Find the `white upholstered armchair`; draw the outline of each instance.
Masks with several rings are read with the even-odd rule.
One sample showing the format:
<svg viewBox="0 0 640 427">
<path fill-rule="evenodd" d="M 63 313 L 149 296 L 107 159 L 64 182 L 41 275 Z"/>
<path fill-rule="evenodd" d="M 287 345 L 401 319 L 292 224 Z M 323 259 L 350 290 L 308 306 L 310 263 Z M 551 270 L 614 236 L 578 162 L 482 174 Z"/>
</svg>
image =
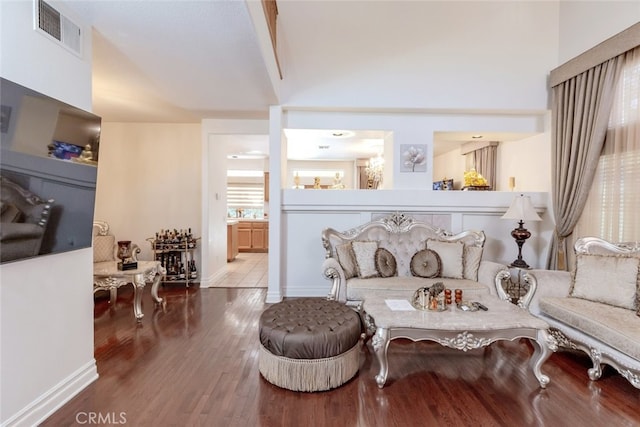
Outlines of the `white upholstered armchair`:
<svg viewBox="0 0 640 427">
<path fill-rule="evenodd" d="M 93 257 L 94 267 L 100 263 L 117 261 L 117 250 L 118 245 L 114 235 L 110 234 L 108 222 L 99 220 L 95 220 L 93 224 Z M 142 251 L 137 244 L 131 244 L 131 258 L 135 261 L 137 261 L 137 255 Z M 114 303 L 117 295 L 117 289 L 112 287 L 110 296 L 112 304 Z"/>
</svg>

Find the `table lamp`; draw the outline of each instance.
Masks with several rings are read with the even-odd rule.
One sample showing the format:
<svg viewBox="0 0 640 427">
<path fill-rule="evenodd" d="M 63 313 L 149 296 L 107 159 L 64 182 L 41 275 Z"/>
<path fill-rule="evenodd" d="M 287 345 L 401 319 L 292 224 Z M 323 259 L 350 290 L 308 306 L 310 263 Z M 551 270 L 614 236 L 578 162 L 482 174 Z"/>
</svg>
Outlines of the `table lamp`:
<svg viewBox="0 0 640 427">
<path fill-rule="evenodd" d="M 541 219 L 536 212 L 529 197 L 522 194 L 514 198 L 508 210 L 501 218 L 504 219 L 518 220 L 519 226 L 512 231 L 511 235 L 515 240 L 518 246 L 518 258 L 509 266 L 512 267 L 523 268 L 527 269 L 531 267 L 522 259 L 522 247 L 525 242 L 531 235 L 529 231 L 523 227 L 525 221 L 540 221 Z"/>
</svg>

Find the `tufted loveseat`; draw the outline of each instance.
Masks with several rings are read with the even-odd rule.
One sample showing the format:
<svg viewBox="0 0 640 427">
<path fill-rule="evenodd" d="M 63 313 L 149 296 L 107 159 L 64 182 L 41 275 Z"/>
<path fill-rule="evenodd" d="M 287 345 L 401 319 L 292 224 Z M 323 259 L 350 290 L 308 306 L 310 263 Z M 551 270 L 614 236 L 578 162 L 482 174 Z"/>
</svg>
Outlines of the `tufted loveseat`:
<svg viewBox="0 0 640 427">
<path fill-rule="evenodd" d="M 595 237 L 584 237 L 576 241 L 574 249 L 576 256 L 576 266 L 573 272 L 548 270 L 530 270 L 526 274 L 533 288 L 533 294 L 529 308 L 531 313 L 545 320 L 551 327 L 550 331 L 561 348 L 586 352 L 594 366 L 587 371 L 591 380 L 598 380 L 602 374 L 602 365 L 611 365 L 636 388 L 640 387 L 640 246 L 637 242 L 632 244 L 614 244 Z"/>
<path fill-rule="evenodd" d="M 329 298 L 353 305 L 357 305 L 371 295 L 378 295 L 391 298 L 408 298 L 418 288 L 430 286 L 441 281 L 447 289 L 461 289 L 467 293 L 479 292 L 497 295 L 496 286 L 502 286 L 496 279 L 499 272 L 508 269 L 505 265 L 481 259 L 486 235 L 481 231 L 465 231 L 455 235 L 401 213 L 396 213 L 343 232 L 330 228 L 323 229 L 322 240 L 327 255 L 321 267 L 325 277 L 332 282 Z M 430 250 L 439 254 L 436 260 L 431 256 L 416 260 L 423 255 L 431 255 Z M 359 248 L 357 255 L 353 248 Z"/>
</svg>

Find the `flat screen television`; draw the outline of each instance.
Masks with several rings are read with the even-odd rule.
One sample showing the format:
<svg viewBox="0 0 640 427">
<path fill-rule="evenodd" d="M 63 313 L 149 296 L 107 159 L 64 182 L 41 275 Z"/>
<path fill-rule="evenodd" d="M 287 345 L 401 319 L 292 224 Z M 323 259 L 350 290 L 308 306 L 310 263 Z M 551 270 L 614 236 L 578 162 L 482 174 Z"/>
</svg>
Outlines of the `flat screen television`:
<svg viewBox="0 0 640 427">
<path fill-rule="evenodd" d="M 1 187 L 0 214 L 0 257 L 2 263 L 51 254 L 91 247 L 99 149 L 101 118 L 93 114 L 2 78 L 0 90 L 0 181 Z"/>
</svg>

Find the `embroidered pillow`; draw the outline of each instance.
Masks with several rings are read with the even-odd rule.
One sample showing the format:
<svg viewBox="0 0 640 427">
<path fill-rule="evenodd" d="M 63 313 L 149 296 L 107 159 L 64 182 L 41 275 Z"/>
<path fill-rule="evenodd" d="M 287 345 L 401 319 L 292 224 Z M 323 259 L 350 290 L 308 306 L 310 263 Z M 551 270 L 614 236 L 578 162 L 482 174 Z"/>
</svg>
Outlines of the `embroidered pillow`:
<svg viewBox="0 0 640 427">
<path fill-rule="evenodd" d="M 376 269 L 380 277 L 388 277 L 397 276 L 397 265 L 396 260 L 393 254 L 388 250 L 384 248 L 378 248 L 375 253 L 374 259 Z"/>
<path fill-rule="evenodd" d="M 376 270 L 375 259 L 375 254 L 378 247 L 378 242 L 374 241 L 352 241 L 351 245 L 356 264 L 358 277 L 363 279 L 367 278 L 378 277 L 380 273 Z"/>
<path fill-rule="evenodd" d="M 482 256 L 483 251 L 483 247 L 477 247 L 473 246 L 465 245 L 463 255 L 463 275 L 464 279 L 476 281 L 478 280 L 478 272 Z"/>
<path fill-rule="evenodd" d="M 345 278 L 348 279 L 357 276 L 357 269 L 353 255 L 351 247 L 351 243 L 346 243 L 340 244 L 336 246 L 336 253 L 338 261 L 342 267 L 345 274 Z"/>
<path fill-rule="evenodd" d="M 463 258 L 464 246 L 462 242 L 448 242 L 433 240 L 427 240 L 426 248 L 435 251 L 439 255 L 441 262 L 441 272 L 440 276 L 444 278 L 461 279 L 463 278 Z"/>
<path fill-rule="evenodd" d="M 430 278 L 439 277 L 441 270 L 441 262 L 440 258 L 436 252 L 428 249 L 423 249 L 414 254 L 410 262 L 410 270 L 412 275 L 417 277 Z"/>
<path fill-rule="evenodd" d="M 633 310 L 636 309 L 636 296 L 640 259 L 635 257 L 614 256 L 582 254 L 576 256 L 576 264 L 573 285 L 571 292 L 571 296 Z"/>
</svg>

